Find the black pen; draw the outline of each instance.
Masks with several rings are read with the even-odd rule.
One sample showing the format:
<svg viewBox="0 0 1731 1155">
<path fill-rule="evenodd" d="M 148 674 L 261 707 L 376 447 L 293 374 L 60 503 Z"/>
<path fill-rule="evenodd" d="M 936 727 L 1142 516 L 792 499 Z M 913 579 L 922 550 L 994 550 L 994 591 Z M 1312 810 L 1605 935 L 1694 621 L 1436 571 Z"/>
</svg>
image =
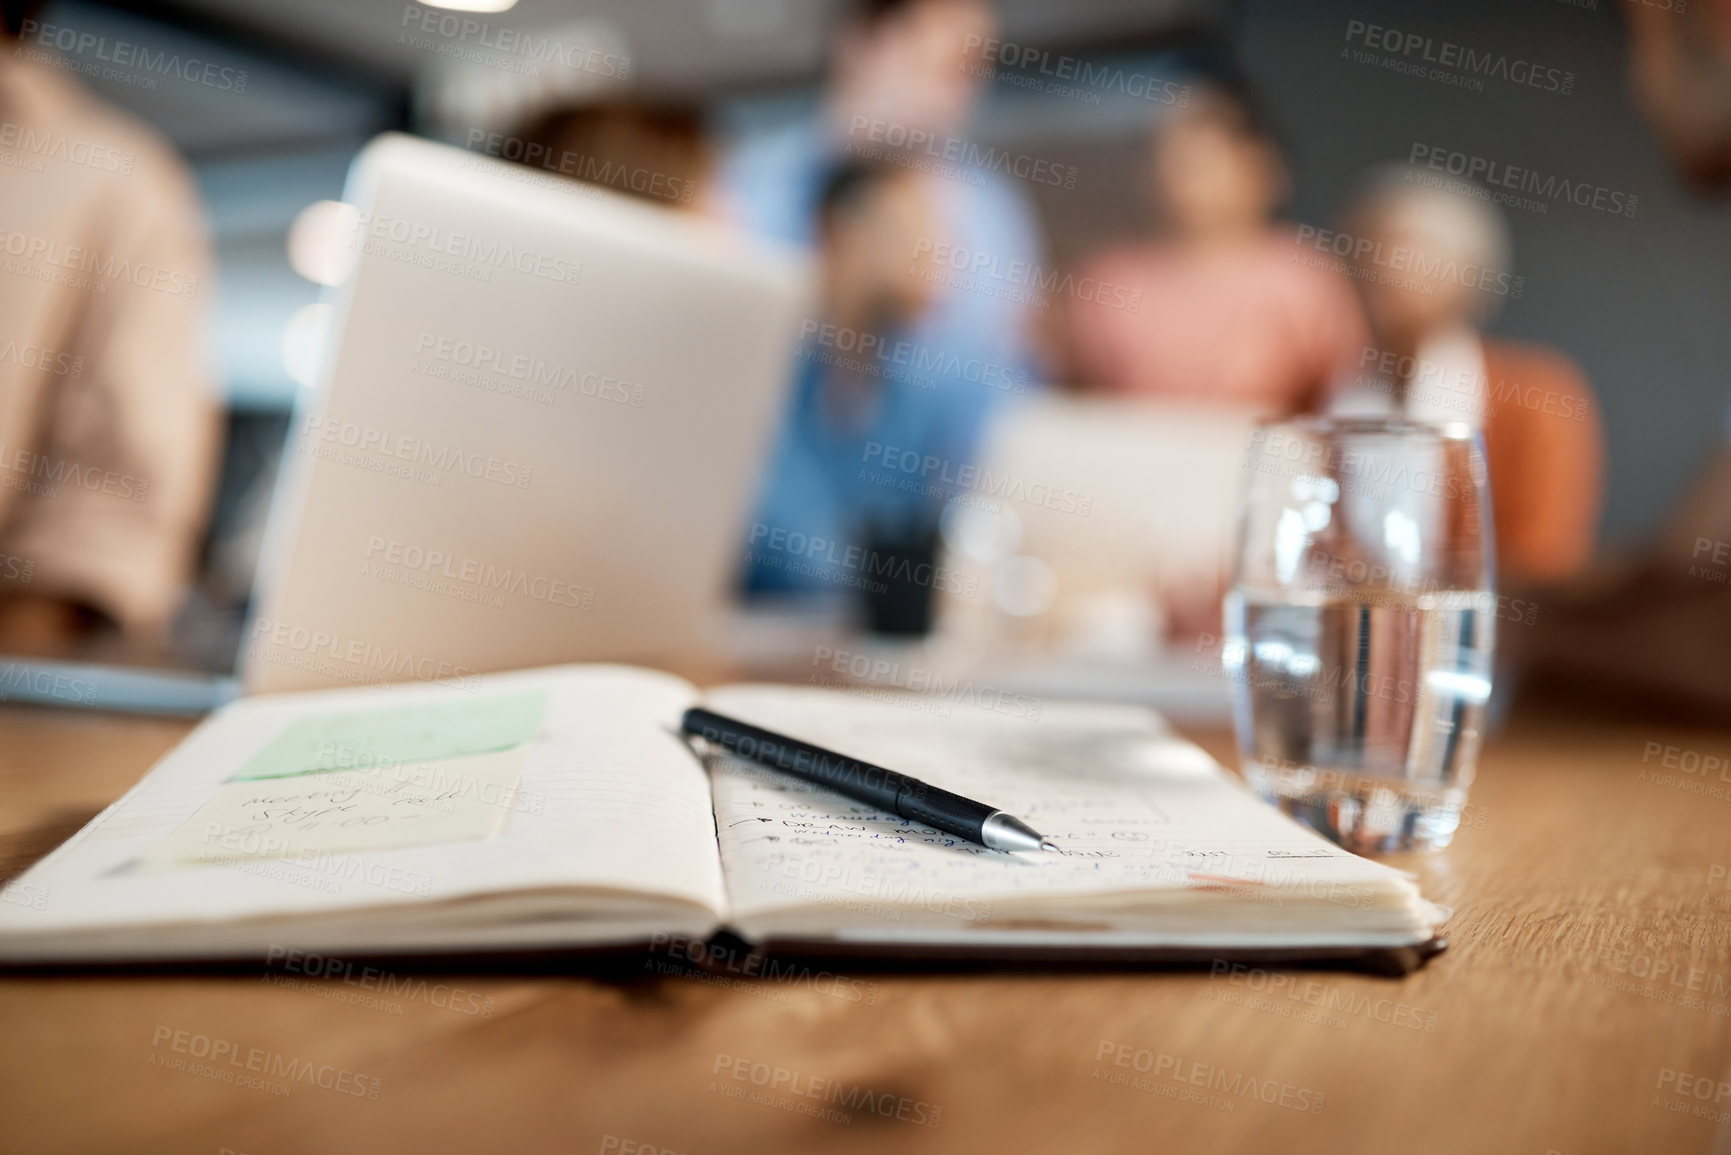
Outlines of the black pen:
<svg viewBox="0 0 1731 1155">
<path fill-rule="evenodd" d="M 681 731 L 738 756 L 912 820 L 996 850 L 1010 851 L 1057 850 L 1056 844 L 1006 812 L 931 785 L 921 780 L 700 708 L 689 708 L 682 717 Z"/>
</svg>

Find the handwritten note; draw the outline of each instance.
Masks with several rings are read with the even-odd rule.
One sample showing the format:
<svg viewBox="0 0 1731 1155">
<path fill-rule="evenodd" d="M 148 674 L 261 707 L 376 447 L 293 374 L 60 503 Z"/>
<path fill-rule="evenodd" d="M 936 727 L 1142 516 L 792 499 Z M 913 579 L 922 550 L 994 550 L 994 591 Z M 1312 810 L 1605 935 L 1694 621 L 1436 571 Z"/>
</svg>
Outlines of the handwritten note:
<svg viewBox="0 0 1731 1155">
<path fill-rule="evenodd" d="M 1369 907 L 1399 901 L 1392 871 L 1323 842 L 1229 782 L 1203 751 L 1161 730 L 1148 714 L 1125 707 L 1053 706 L 1036 722 L 976 712 L 943 720 L 897 706 L 796 689 L 736 687 L 710 693 L 715 708 L 911 774 L 1006 808 L 1057 840 L 1061 852 L 1017 855 L 994 851 L 733 758 L 715 759 L 713 783 L 718 832 L 736 921 L 801 906 L 852 927 L 878 919 L 902 927 L 930 914 L 948 925 L 987 928 L 1012 920 L 1061 914 L 1104 925 L 1129 910 L 1161 908 L 1161 926 L 1182 927 L 1182 910 L 1202 893 L 1241 897 L 1251 922 L 1267 917 L 1266 892 L 1296 907 L 1313 901 L 1331 910 L 1347 908 L 1341 896 Z M 1217 912 L 1197 924 L 1210 931 L 1222 926 Z"/>
<path fill-rule="evenodd" d="M 536 735 L 545 710 L 546 693 L 537 692 L 484 696 L 471 701 L 402 706 L 304 718 L 292 723 L 234 775 L 237 782 L 336 770 L 363 770 L 442 760 L 505 750 L 525 743 Z"/>
<path fill-rule="evenodd" d="M 508 750 L 415 764 L 226 783 L 175 832 L 141 856 L 140 864 L 157 866 L 218 863 L 388 849 L 490 838 L 501 832 L 513 805 L 529 747 L 519 746 Z"/>
</svg>

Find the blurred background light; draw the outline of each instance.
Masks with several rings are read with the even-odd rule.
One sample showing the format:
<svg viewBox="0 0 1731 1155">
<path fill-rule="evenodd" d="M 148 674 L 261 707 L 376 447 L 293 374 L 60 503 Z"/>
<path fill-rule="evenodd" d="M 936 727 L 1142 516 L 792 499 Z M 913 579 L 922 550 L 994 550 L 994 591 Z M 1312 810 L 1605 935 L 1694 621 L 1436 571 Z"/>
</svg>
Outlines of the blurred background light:
<svg viewBox="0 0 1731 1155">
<path fill-rule="evenodd" d="M 290 266 L 301 276 L 317 284 L 332 287 L 342 284 L 352 270 L 358 253 L 359 213 L 353 206 L 338 201 L 322 200 L 309 205 L 296 216 L 287 238 L 287 249 Z"/>
<path fill-rule="evenodd" d="M 316 385 L 330 326 L 332 307 L 328 304 L 316 302 L 304 306 L 293 314 L 283 331 L 280 346 L 282 364 L 289 377 L 302 387 L 310 389 Z"/>
<path fill-rule="evenodd" d="M 518 0 L 425 0 L 429 7 L 452 11 L 482 13 L 499 13 L 512 9 Z"/>
</svg>

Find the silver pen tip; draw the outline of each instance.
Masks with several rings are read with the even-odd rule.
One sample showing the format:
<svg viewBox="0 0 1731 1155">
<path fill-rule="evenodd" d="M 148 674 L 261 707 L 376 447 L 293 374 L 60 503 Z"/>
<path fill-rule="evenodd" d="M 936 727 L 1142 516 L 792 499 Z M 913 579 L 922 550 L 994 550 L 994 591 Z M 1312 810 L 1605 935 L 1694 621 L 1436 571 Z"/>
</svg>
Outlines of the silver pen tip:
<svg viewBox="0 0 1731 1155">
<path fill-rule="evenodd" d="M 1059 847 L 1052 839 L 1046 838 L 1041 841 L 1040 848 L 1042 850 L 1058 851 Z"/>
<path fill-rule="evenodd" d="M 980 841 L 989 848 L 1008 852 L 1035 851 L 1041 849 L 1047 839 L 1019 819 L 1002 811 L 996 811 L 989 815 L 982 824 Z"/>
</svg>

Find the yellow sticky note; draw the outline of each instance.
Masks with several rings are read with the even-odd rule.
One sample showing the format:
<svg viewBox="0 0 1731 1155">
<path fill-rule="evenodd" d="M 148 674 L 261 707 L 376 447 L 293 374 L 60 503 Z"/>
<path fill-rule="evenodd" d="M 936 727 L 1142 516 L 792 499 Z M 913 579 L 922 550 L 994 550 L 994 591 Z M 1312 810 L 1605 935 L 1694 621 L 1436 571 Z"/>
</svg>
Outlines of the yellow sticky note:
<svg viewBox="0 0 1731 1155">
<path fill-rule="evenodd" d="M 501 831 L 514 803 L 529 747 L 464 757 L 355 771 L 335 771 L 285 778 L 227 782 L 177 830 L 140 858 L 144 865 L 206 864 L 381 850 L 492 838 Z"/>
</svg>

